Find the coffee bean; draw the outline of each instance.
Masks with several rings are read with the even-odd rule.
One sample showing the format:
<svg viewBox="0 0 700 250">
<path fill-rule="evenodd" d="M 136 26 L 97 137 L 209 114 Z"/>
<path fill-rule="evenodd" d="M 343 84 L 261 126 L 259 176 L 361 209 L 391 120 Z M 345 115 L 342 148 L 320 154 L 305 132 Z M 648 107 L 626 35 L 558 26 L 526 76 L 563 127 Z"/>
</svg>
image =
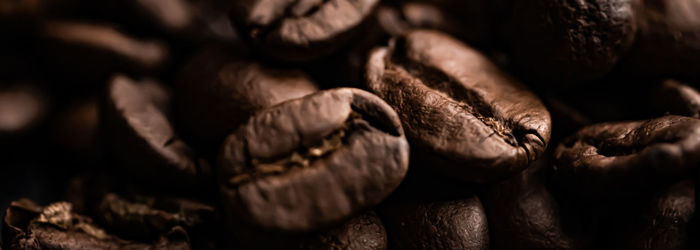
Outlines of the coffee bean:
<svg viewBox="0 0 700 250">
<path fill-rule="evenodd" d="M 512 4 L 504 25 L 506 40 L 512 52 L 515 63 L 534 79 L 555 85 L 578 83 L 601 78 L 613 68 L 619 59 L 633 44 L 637 28 L 634 9 L 639 0 L 586 0 L 582 1 L 512 0 Z"/>
<path fill-rule="evenodd" d="M 407 170 L 409 149 L 396 113 L 378 97 L 357 89 L 342 88 L 324 91 L 298 99 L 285 102 L 259 112 L 225 140 L 219 159 L 217 172 L 220 183 L 225 212 L 233 224 L 241 220 L 265 230 L 293 232 L 308 232 L 336 224 L 361 211 L 376 205 L 386 197 L 399 185 Z"/>
<path fill-rule="evenodd" d="M 241 224 L 233 225 L 232 234 L 236 235 L 236 240 L 235 247 L 241 249 L 353 249 L 387 249 L 387 235 L 384 227 L 378 215 L 373 211 L 369 211 L 353 217 L 338 225 L 318 231 L 301 234 L 293 234 L 264 231 Z M 269 241 L 272 237 L 276 241 Z"/>
<path fill-rule="evenodd" d="M 583 247 L 583 242 L 577 242 L 574 237 L 564 230 L 560 216 L 558 203 L 544 186 L 544 176 L 542 171 L 546 170 L 547 160 L 540 159 L 518 175 L 514 177 L 489 187 L 484 199 L 484 204 L 488 218 L 492 249 L 579 249 Z"/>
<path fill-rule="evenodd" d="M 658 118 L 642 121 L 601 123 L 585 127 L 559 145 L 554 154 L 554 169 L 557 176 L 565 180 L 568 185 L 576 186 L 593 196 L 598 196 L 624 190 L 636 189 L 653 186 L 670 178 L 675 178 L 694 169 L 700 160 L 700 120 L 678 116 L 666 116 Z"/>
<path fill-rule="evenodd" d="M 39 47 L 46 61 L 44 67 L 49 71 L 74 81 L 98 82 L 116 72 L 139 73 L 152 72 L 164 66 L 168 53 L 168 49 L 163 43 L 152 40 L 143 40 L 129 36 L 110 26 L 70 21 L 52 21 L 44 24 L 43 28 L 40 34 L 41 40 Z"/>
<path fill-rule="evenodd" d="M 350 219 L 341 225 L 337 227 L 319 233 L 306 239 L 299 245 L 298 249 L 316 249 L 320 250 L 325 249 L 355 249 L 380 250 L 387 249 L 387 237 L 385 229 L 381 221 L 375 212 L 371 211 Z"/>
<path fill-rule="evenodd" d="M 209 148 L 218 148 L 224 138 L 247 120 L 253 113 L 262 109 L 287 100 L 301 97 L 318 91 L 316 84 L 305 74 L 298 70 L 270 67 L 236 54 L 231 48 L 215 46 L 206 49 L 190 60 L 181 73 L 177 86 L 179 118 L 186 127 L 187 131 L 193 134 L 197 141 Z"/>
<path fill-rule="evenodd" d="M 666 76 L 670 75 L 696 78 L 700 77 L 697 65 L 700 57 L 700 2 L 693 0 L 640 0 L 642 6 L 637 9 L 637 21 L 640 35 L 635 47 L 629 54 L 628 58 L 624 63 L 625 68 L 629 74 L 636 75 L 640 77 L 657 76 Z"/>
<path fill-rule="evenodd" d="M 45 117 L 49 109 L 49 101 L 45 92 L 40 88 L 31 84 L 11 84 L 4 86 L 0 86 L 0 137 L 10 136 L 17 137 L 37 126 Z"/>
<path fill-rule="evenodd" d="M 435 162 L 435 167 L 452 177 L 474 182 L 487 182 L 502 179 L 519 171 L 538 158 L 545 148 L 550 136 L 550 115 L 537 97 L 524 86 L 509 77 L 478 52 L 440 32 L 419 30 L 394 40 L 393 46 L 374 49 L 366 65 L 368 88 L 394 107 L 400 115 L 407 136 L 419 154 L 424 154 Z"/>
<path fill-rule="evenodd" d="M 39 206 L 28 200 L 24 199 L 12 203 L 6 212 L 3 224 L 5 248 L 16 249 L 149 249 L 190 249 L 186 232 L 181 227 L 175 227 L 152 244 L 127 241 L 109 234 L 95 224 L 88 218 L 73 212 L 71 204 L 66 202 L 57 202 L 44 207 Z"/>
<path fill-rule="evenodd" d="M 116 75 L 108 84 L 103 113 L 104 126 L 103 131 L 109 151 L 120 173 L 126 172 L 151 184 L 157 182 L 166 186 L 162 188 L 186 187 L 191 188 L 198 180 L 203 171 L 198 165 L 192 151 L 188 145 L 178 138 L 170 122 L 163 112 L 157 107 L 153 98 L 147 95 L 138 82 L 122 75 Z"/>
<path fill-rule="evenodd" d="M 478 1 L 403 1 L 398 3 L 394 6 L 389 4 L 379 7 L 376 14 L 379 21 L 379 25 L 390 34 L 394 36 L 400 36 L 408 32 L 412 29 L 434 29 L 444 32 L 462 40 L 469 44 L 483 46 L 488 45 L 489 35 L 489 23 L 486 13 L 487 8 L 486 1 L 476 0 Z"/>
<path fill-rule="evenodd" d="M 388 233 L 391 238 L 392 246 L 398 249 L 489 249 L 489 232 L 486 214 L 478 197 L 474 196 L 466 198 L 453 200 L 440 201 L 400 203 L 390 207 L 388 211 L 382 217 L 385 221 Z"/>
<path fill-rule="evenodd" d="M 214 207 L 191 199 L 135 195 L 123 196 L 113 193 L 106 193 L 98 205 L 95 219 L 109 230 L 126 239 L 144 241 L 148 242 L 169 231 L 174 227 L 179 226 L 186 230 L 192 239 L 192 245 L 199 248 L 216 248 L 216 242 L 210 242 L 210 238 L 216 234 L 216 230 L 221 230 L 217 225 L 217 212 Z"/>
<path fill-rule="evenodd" d="M 658 249 L 692 249 L 690 240 L 694 239 L 691 229 L 693 226 L 691 222 L 695 213 L 695 185 L 692 181 L 684 180 L 663 189 L 657 194 L 643 203 L 644 207 L 640 207 L 635 211 L 626 211 L 628 219 L 624 220 L 612 221 L 618 225 L 612 226 L 615 241 L 613 247 L 617 249 L 641 249 L 645 250 Z"/>
<path fill-rule="evenodd" d="M 683 83 L 673 80 L 664 80 L 654 92 L 655 93 L 652 98 L 652 101 L 655 105 L 658 113 L 663 114 L 665 113 L 670 114 L 700 118 L 700 93 L 692 87 Z"/>
<path fill-rule="evenodd" d="M 375 0 L 330 0 L 326 1 L 318 0 L 290 1 L 276 0 L 245 0 L 236 2 L 231 17 L 241 33 L 241 37 L 248 40 L 251 44 L 260 49 L 265 56 L 292 61 L 306 61 L 328 55 L 348 43 L 350 39 L 361 34 L 361 25 L 373 12 L 379 1 Z"/>
</svg>

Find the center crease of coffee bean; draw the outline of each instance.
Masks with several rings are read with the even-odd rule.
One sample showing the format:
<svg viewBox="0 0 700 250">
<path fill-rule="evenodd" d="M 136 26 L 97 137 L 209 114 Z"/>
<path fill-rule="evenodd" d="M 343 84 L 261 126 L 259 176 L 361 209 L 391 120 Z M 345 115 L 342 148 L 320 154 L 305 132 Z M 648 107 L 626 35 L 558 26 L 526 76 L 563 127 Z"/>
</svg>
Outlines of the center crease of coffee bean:
<svg viewBox="0 0 700 250">
<path fill-rule="evenodd" d="M 359 113 L 352 111 L 343 125 L 326 136 L 317 144 L 307 147 L 300 147 L 289 155 L 280 159 L 258 159 L 250 157 L 249 167 L 242 173 L 234 176 L 229 180 L 229 184 L 234 187 L 259 178 L 281 174 L 295 168 L 306 168 L 312 165 L 313 161 L 330 154 L 340 148 L 345 144 L 345 139 L 353 128 L 353 121 L 362 117 Z"/>
<path fill-rule="evenodd" d="M 493 113 L 478 94 L 464 87 L 459 83 L 437 69 L 432 68 L 413 62 L 408 59 L 399 57 L 395 54 L 387 64 L 387 71 L 403 76 L 401 79 L 413 79 L 418 83 L 445 95 L 451 101 L 455 103 L 494 131 L 492 135 L 498 135 L 507 143 L 513 146 L 521 146 L 512 129 L 504 124 L 508 121 L 503 121 L 496 118 Z"/>
</svg>

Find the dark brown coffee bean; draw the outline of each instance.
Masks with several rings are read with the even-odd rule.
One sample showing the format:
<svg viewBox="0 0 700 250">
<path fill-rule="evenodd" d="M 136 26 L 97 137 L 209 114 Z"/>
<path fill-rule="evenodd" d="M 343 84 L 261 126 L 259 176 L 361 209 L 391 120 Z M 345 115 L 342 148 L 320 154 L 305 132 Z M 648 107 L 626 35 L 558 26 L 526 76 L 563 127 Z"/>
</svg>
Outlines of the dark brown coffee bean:
<svg viewBox="0 0 700 250">
<path fill-rule="evenodd" d="M 172 198 L 132 195 L 127 198 L 113 193 L 109 193 L 104 195 L 97 208 L 96 219 L 109 230 L 126 239 L 148 241 L 168 232 L 175 226 L 179 226 L 186 230 L 191 237 L 193 246 L 201 248 L 212 248 L 217 245 L 206 238 L 212 238 L 216 235 L 215 230 L 219 229 L 217 225 L 217 212 L 214 207 L 194 200 L 179 198 Z"/>
<path fill-rule="evenodd" d="M 54 72 L 75 81 L 81 80 L 85 81 L 100 80 L 105 78 L 116 72 L 138 73 L 155 71 L 164 65 L 168 55 L 168 50 L 163 43 L 151 40 L 141 40 L 127 35 L 110 26 L 68 21 L 52 21 L 45 23 L 40 35 L 42 39 L 40 46 L 46 60 L 45 65 L 48 71 Z"/>
<path fill-rule="evenodd" d="M 691 117 L 700 118 L 700 93 L 692 87 L 674 80 L 665 80 L 654 92 L 652 99 L 659 113 L 664 114 L 664 113 Z"/>
<path fill-rule="evenodd" d="M 262 109 L 287 100 L 301 97 L 316 92 L 318 89 L 314 82 L 305 74 L 298 70 L 269 67 L 250 59 L 235 55 L 230 48 L 222 47 L 211 47 L 206 49 L 193 58 L 185 67 L 181 73 L 177 86 L 179 119 L 200 143 L 204 144 L 209 148 L 218 148 L 225 137 L 246 121 L 255 112 Z"/>
<path fill-rule="evenodd" d="M 559 145 L 554 154 L 554 170 L 558 177 L 565 179 L 569 185 L 577 186 L 594 196 L 621 190 L 637 189 L 641 187 L 649 187 L 656 183 L 685 174 L 695 168 L 700 161 L 700 120 L 692 118 L 677 116 L 667 116 L 643 121 L 603 123 L 585 127 Z"/>
<path fill-rule="evenodd" d="M 390 34 L 394 36 L 400 36 L 405 34 L 412 29 L 432 29 L 439 30 L 458 38 L 469 44 L 478 45 L 484 45 L 488 42 L 489 36 L 489 23 L 486 14 L 486 1 L 476 0 L 478 1 L 407 1 L 398 3 L 394 6 L 390 5 L 380 6 L 377 11 L 377 18 L 381 27 Z"/>
<path fill-rule="evenodd" d="M 551 122 L 548 112 L 538 98 L 524 86 L 506 75 L 481 54 L 444 34 L 433 31 L 418 30 L 396 39 L 391 47 L 374 49 L 366 66 L 368 88 L 394 107 L 400 116 L 408 137 L 417 150 L 436 162 L 435 167 L 452 177 L 475 182 L 486 182 L 502 179 L 523 169 L 543 152 L 549 140 Z"/>
<path fill-rule="evenodd" d="M 12 203 L 6 212 L 3 225 L 3 237 L 7 248 L 12 249 L 190 249 L 186 232 L 181 227 L 175 227 L 169 232 L 161 236 L 160 239 L 151 244 L 127 241 L 107 233 L 96 225 L 89 218 L 73 213 L 71 204 L 66 202 L 57 202 L 45 207 L 41 207 L 28 200 L 21 200 Z"/>
<path fill-rule="evenodd" d="M 644 199 L 633 207 L 621 209 L 611 221 L 607 234 L 611 235 L 610 249 L 640 249 L 644 250 L 657 249 L 693 249 L 691 241 L 695 239 L 693 229 L 693 219 L 695 212 L 695 184 L 687 179 L 663 188 L 650 194 L 646 194 Z"/>
<path fill-rule="evenodd" d="M 397 249 L 489 249 L 489 232 L 486 214 L 478 197 L 473 196 L 468 198 L 442 201 L 416 202 L 399 203 L 389 207 L 382 217 L 386 224 L 388 233 L 391 238 L 391 245 Z"/>
<path fill-rule="evenodd" d="M 645 76 L 666 76 L 670 75 L 700 78 L 698 65 L 700 61 L 700 2 L 693 0 L 641 0 L 643 6 L 637 9 L 637 19 L 640 35 L 635 47 L 630 53 L 629 57 L 624 63 L 630 74 Z"/>
<path fill-rule="evenodd" d="M 358 250 L 383 250 L 387 249 L 387 237 L 385 229 L 381 221 L 375 212 L 371 211 L 352 218 L 339 226 L 319 233 L 304 240 L 299 245 L 298 249 L 318 250 L 329 249 L 345 249 L 349 250 L 353 249 Z"/>
<path fill-rule="evenodd" d="M 397 115 L 389 106 L 376 96 L 357 89 L 341 88 L 321 92 L 274 106 L 258 113 L 225 140 L 219 159 L 218 172 L 225 212 L 232 219 L 230 223 L 242 220 L 256 227 L 271 231 L 308 232 L 333 225 L 377 204 L 389 195 L 403 179 L 408 167 L 408 147 Z"/>
<path fill-rule="evenodd" d="M 638 0 L 585 0 L 579 1 L 513 0 L 509 20 L 505 23 L 506 40 L 512 51 L 514 62 L 535 79 L 558 85 L 574 83 L 601 78 L 610 71 L 620 58 L 633 44 L 637 29 L 634 9 Z"/>
<path fill-rule="evenodd" d="M 355 216 L 336 226 L 318 231 L 302 234 L 293 234 L 279 233 L 264 231 L 244 225 L 235 225 L 232 232 L 236 237 L 236 246 L 241 249 L 339 249 L 369 249 L 378 250 L 387 249 L 387 235 L 384 227 L 378 215 L 374 211 L 371 211 Z M 272 237 L 276 241 L 269 241 Z"/>
<path fill-rule="evenodd" d="M 577 242 L 569 233 L 564 230 L 557 203 L 544 185 L 544 179 L 542 173 L 547 163 L 545 159 L 540 159 L 518 175 L 512 178 L 489 187 L 484 199 L 484 204 L 488 218 L 492 249 L 583 249 L 582 242 Z"/>
<path fill-rule="evenodd" d="M 118 166 L 121 172 L 125 171 L 152 184 L 156 183 L 175 185 L 171 187 L 190 187 L 197 182 L 198 175 L 202 174 L 203 170 L 198 167 L 192 151 L 188 145 L 178 138 L 170 122 L 162 111 L 156 105 L 156 100 L 145 92 L 139 83 L 122 75 L 114 76 L 108 85 L 103 114 L 105 139 L 116 166 Z"/>
<path fill-rule="evenodd" d="M 259 47 L 266 56 L 293 61 L 306 61 L 330 54 L 347 43 L 362 30 L 358 28 L 372 13 L 379 0 L 331 0 L 327 1 L 317 0 L 292 1 L 282 0 L 240 0 L 233 8 L 232 19 L 241 33 L 241 37 L 250 41 L 254 46 Z"/>
</svg>

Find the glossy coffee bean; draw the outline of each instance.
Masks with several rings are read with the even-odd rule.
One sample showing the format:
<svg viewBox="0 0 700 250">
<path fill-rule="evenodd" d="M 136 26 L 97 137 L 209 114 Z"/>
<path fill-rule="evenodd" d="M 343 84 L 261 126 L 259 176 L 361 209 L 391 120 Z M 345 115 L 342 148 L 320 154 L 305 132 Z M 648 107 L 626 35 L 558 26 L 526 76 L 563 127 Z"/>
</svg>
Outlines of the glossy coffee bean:
<svg viewBox="0 0 700 250">
<path fill-rule="evenodd" d="M 641 121 L 601 123 L 585 127 L 567 139 L 557 147 L 554 156 L 554 171 L 557 176 L 565 180 L 570 185 L 579 187 L 594 196 L 615 191 L 634 189 L 652 186 L 671 178 L 676 178 L 693 170 L 700 161 L 700 120 L 688 117 L 674 116 L 665 116 L 659 118 Z"/>
<path fill-rule="evenodd" d="M 549 140 L 551 123 L 549 113 L 537 97 L 524 86 L 503 73 L 485 57 L 478 52 L 442 33 L 425 30 L 418 30 L 394 40 L 392 46 L 374 49 L 366 65 L 368 88 L 395 108 L 399 114 L 408 138 L 416 151 L 435 161 L 435 167 L 452 177 L 474 182 L 487 182 L 502 179 L 521 170 L 541 155 Z"/>
<path fill-rule="evenodd" d="M 190 60 L 181 73 L 176 89 L 178 100 L 178 115 L 188 132 L 192 133 L 197 141 L 205 145 L 209 148 L 218 148 L 225 137 L 239 126 L 247 121 L 252 114 L 262 109 L 284 101 L 301 97 L 315 92 L 319 90 L 313 80 L 300 70 L 269 67 L 253 60 L 236 54 L 231 47 L 212 46 L 204 50 Z"/>
<path fill-rule="evenodd" d="M 151 184 L 158 183 L 166 188 L 191 187 L 197 183 L 199 176 L 204 172 L 196 162 L 194 154 L 189 146 L 177 136 L 172 125 L 162 110 L 158 108 L 157 99 L 149 95 L 147 90 L 141 88 L 141 84 L 123 75 L 117 75 L 110 80 L 107 88 L 103 111 L 103 132 L 107 144 L 107 148 L 119 173 L 128 173 Z"/>
<path fill-rule="evenodd" d="M 629 54 L 625 64 L 630 74 L 642 76 L 666 76 L 671 75 L 681 77 L 700 77 L 698 65 L 700 54 L 700 2 L 693 0 L 641 0 L 641 7 L 637 9 L 637 20 L 640 36 L 634 48 Z"/>
<path fill-rule="evenodd" d="M 328 1 L 314 0 L 295 1 L 277 0 L 240 0 L 235 2 L 231 18 L 238 28 L 241 37 L 248 40 L 254 46 L 260 49 L 265 56 L 292 61 L 306 61 L 330 54 L 350 41 L 350 39 L 361 34 L 361 25 L 373 12 L 379 1 L 375 0 L 332 0 Z"/>
<path fill-rule="evenodd" d="M 579 1 L 513 0 L 512 5 L 507 11 L 510 16 L 504 25 L 508 45 L 512 52 L 515 63 L 535 79 L 555 85 L 567 85 L 600 78 L 610 71 L 633 44 L 637 28 L 635 8 L 639 0 L 583 0 Z"/>
<path fill-rule="evenodd" d="M 224 141 L 218 163 L 218 175 L 225 212 L 233 224 L 243 221 L 256 227 L 270 231 L 309 232 L 336 224 L 359 212 L 378 204 L 396 188 L 405 176 L 408 165 L 408 148 L 398 116 L 385 102 L 370 93 L 356 89 L 343 88 L 324 91 L 298 99 L 285 102 L 259 112 Z"/>
<path fill-rule="evenodd" d="M 24 199 L 11 203 L 5 214 L 3 225 L 3 239 L 6 248 L 11 249 L 132 249 L 190 249 L 188 237 L 184 230 L 179 227 L 175 227 L 170 231 L 151 244 L 124 240 L 108 233 L 92 222 L 89 218 L 76 214 L 72 209 L 72 204 L 65 202 L 57 202 L 44 207 L 39 206 L 28 200 Z"/>
<path fill-rule="evenodd" d="M 392 244 L 396 249 L 489 249 L 489 232 L 486 214 L 478 197 L 473 196 L 467 198 L 439 201 L 425 201 L 401 203 L 389 207 L 382 217 L 385 221 Z"/>
<path fill-rule="evenodd" d="M 674 80 L 665 80 L 655 89 L 652 98 L 652 102 L 657 110 L 658 113 L 663 114 L 670 114 L 700 118 L 700 92 L 691 86 Z"/>
<path fill-rule="evenodd" d="M 385 229 L 380 219 L 375 212 L 371 211 L 350 219 L 341 225 L 331 229 L 321 232 L 302 241 L 299 245 L 298 249 L 315 249 L 319 250 L 326 249 L 354 249 L 359 250 L 363 249 L 372 250 L 380 250 L 387 249 L 387 237 Z"/>
<path fill-rule="evenodd" d="M 546 168 L 547 161 L 541 158 L 519 174 L 509 179 L 489 187 L 483 199 L 488 217 L 490 235 L 492 244 L 490 249 L 582 249 L 584 245 L 576 240 L 572 235 L 565 231 L 561 219 L 560 208 L 554 198 L 545 187 L 543 172 Z"/>
</svg>

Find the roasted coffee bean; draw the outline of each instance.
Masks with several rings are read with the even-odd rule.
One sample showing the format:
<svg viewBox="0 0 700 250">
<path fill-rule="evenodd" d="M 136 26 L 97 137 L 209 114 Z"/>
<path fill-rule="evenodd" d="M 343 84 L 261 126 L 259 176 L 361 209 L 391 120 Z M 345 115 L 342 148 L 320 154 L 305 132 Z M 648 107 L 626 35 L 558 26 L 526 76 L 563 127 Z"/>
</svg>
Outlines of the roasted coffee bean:
<svg viewBox="0 0 700 250">
<path fill-rule="evenodd" d="M 504 25 L 506 40 L 512 52 L 514 62 L 525 71 L 525 74 L 534 79 L 555 85 L 563 85 L 588 81 L 601 78 L 615 66 L 619 59 L 633 44 L 637 28 L 634 9 L 639 0 L 584 0 L 580 1 L 512 0 L 508 21 Z"/>
<path fill-rule="evenodd" d="M 654 92 L 655 93 L 652 98 L 652 102 L 654 103 L 658 113 L 663 114 L 665 113 L 670 114 L 700 118 L 700 93 L 692 87 L 674 80 L 664 80 Z"/>
<path fill-rule="evenodd" d="M 320 250 L 327 249 L 354 249 L 359 250 L 363 249 L 372 250 L 383 250 L 387 249 L 387 237 L 385 229 L 380 219 L 375 212 L 371 211 L 355 217 L 336 227 L 319 233 L 306 239 L 299 245 L 298 249 L 316 249 Z"/>
<path fill-rule="evenodd" d="M 153 243 L 142 243 L 124 240 L 109 234 L 93 223 L 91 219 L 77 214 L 73 212 L 71 204 L 66 202 L 57 202 L 44 207 L 39 206 L 28 200 L 20 200 L 12 203 L 6 212 L 3 224 L 3 236 L 6 248 L 11 249 L 190 249 L 186 232 L 181 227 L 175 227 L 169 232 Z"/>
<path fill-rule="evenodd" d="M 240 249 L 352 249 L 362 249 L 383 250 L 387 249 L 387 236 L 385 228 L 377 214 L 373 210 L 353 217 L 338 225 L 325 229 L 308 233 L 300 234 L 292 234 L 269 232 L 249 227 L 249 225 L 234 225 L 233 234 L 236 235 L 236 241 L 234 246 Z M 272 237 L 276 241 L 269 241 Z"/>
<path fill-rule="evenodd" d="M 144 40 L 131 37 L 110 26 L 70 21 L 52 21 L 44 24 L 43 28 L 39 35 L 41 38 L 40 49 L 46 61 L 44 66 L 46 70 L 60 75 L 72 82 L 79 81 L 91 82 L 104 80 L 113 73 L 118 72 L 136 73 L 151 72 L 163 67 L 168 56 L 168 49 L 163 43 L 153 40 Z"/>
<path fill-rule="evenodd" d="M 549 141 L 551 120 L 548 112 L 538 98 L 524 86 L 509 77 L 478 52 L 444 34 L 433 31 L 417 30 L 395 40 L 392 46 L 374 49 L 366 65 L 368 88 L 385 100 L 397 110 L 408 137 L 417 153 L 424 154 L 436 162 L 435 167 L 452 177 L 474 182 L 487 182 L 501 179 L 518 172 L 540 156 Z"/>
<path fill-rule="evenodd" d="M 643 250 L 660 249 L 692 249 L 690 241 L 694 239 L 691 229 L 691 222 L 695 213 L 695 184 L 689 180 L 684 180 L 665 188 L 658 194 L 652 197 L 635 210 L 625 210 L 626 215 L 620 215 L 626 219 L 619 219 L 610 222 L 616 224 L 611 227 L 610 233 L 613 237 L 612 249 L 639 249 Z"/>
<path fill-rule="evenodd" d="M 377 11 L 377 18 L 381 27 L 393 36 L 401 36 L 413 29 L 434 29 L 444 32 L 462 40 L 469 44 L 485 46 L 490 38 L 488 31 L 489 29 L 489 22 L 486 16 L 487 5 L 487 1 L 476 0 L 475 1 L 402 1 L 394 6 L 390 5 L 380 6 Z"/>
<path fill-rule="evenodd" d="M 306 61 L 328 55 L 348 43 L 351 38 L 359 35 L 361 25 L 373 12 L 379 1 L 375 0 L 331 0 L 327 1 L 315 0 L 296 1 L 268 0 L 240 0 L 234 5 L 231 19 L 241 33 L 240 36 L 262 51 L 267 56 L 280 59 L 294 61 Z"/>
<path fill-rule="evenodd" d="M 170 122 L 163 112 L 156 105 L 156 99 L 148 95 L 139 83 L 123 75 L 117 75 L 111 79 L 108 85 L 103 112 L 103 131 L 109 152 L 120 172 L 126 171 L 130 176 L 140 178 L 147 183 L 154 184 L 154 181 L 169 188 L 190 188 L 198 182 L 198 178 L 205 172 L 197 162 L 193 152 L 187 144 L 178 138 Z"/>
<path fill-rule="evenodd" d="M 404 177 L 408 167 L 408 148 L 398 116 L 389 106 L 376 96 L 357 89 L 342 88 L 324 91 L 277 105 L 259 112 L 225 140 L 219 159 L 217 172 L 220 183 L 225 212 L 232 223 L 243 221 L 259 228 L 272 231 L 307 232 L 327 227 L 340 222 L 354 214 L 378 204 L 396 188 Z"/>
<path fill-rule="evenodd" d="M 544 185 L 544 177 L 543 172 L 546 168 L 547 161 L 541 158 L 518 175 L 514 177 L 489 187 L 484 197 L 484 204 L 488 218 L 491 241 L 491 249 L 582 249 L 584 245 L 564 230 L 557 202 L 548 191 Z"/>
<path fill-rule="evenodd" d="M 582 129 L 559 145 L 554 154 L 554 171 L 558 178 L 563 178 L 568 185 L 579 187 L 584 192 L 594 196 L 625 190 L 637 189 L 654 185 L 690 172 L 700 161 L 700 120 L 692 118 L 677 116 L 665 116 L 659 118 L 643 121 L 621 122 L 614 122 L 591 125 Z"/>
<path fill-rule="evenodd" d="M 391 238 L 391 246 L 397 249 L 489 249 L 489 232 L 486 214 L 478 197 L 473 196 L 468 198 L 440 201 L 425 201 L 401 203 L 389 207 L 382 217 L 386 224 L 388 233 Z"/>
<path fill-rule="evenodd" d="M 698 65 L 700 61 L 700 2 L 693 0 L 641 0 L 643 6 L 637 9 L 637 20 L 640 34 L 637 43 L 624 63 L 629 74 L 642 77 L 647 76 L 666 76 L 670 75 L 696 78 L 700 77 Z"/>
<path fill-rule="evenodd" d="M 179 117 L 188 131 L 193 134 L 197 141 L 209 148 L 218 148 L 224 138 L 247 120 L 253 113 L 262 109 L 287 100 L 301 97 L 316 92 L 318 89 L 315 83 L 305 74 L 298 70 L 269 67 L 247 58 L 238 55 L 230 48 L 226 47 L 215 46 L 206 49 L 190 60 L 181 73 L 177 88 Z"/>
<path fill-rule="evenodd" d="M 210 242 L 208 238 L 216 235 L 216 230 L 220 228 L 216 225 L 218 216 L 215 208 L 211 206 L 191 199 L 158 197 L 138 195 L 133 195 L 127 198 L 114 193 L 106 193 L 98 205 L 95 219 L 111 231 L 126 239 L 146 241 L 157 239 L 158 236 L 166 233 L 174 227 L 179 226 L 186 230 L 191 237 L 193 246 L 202 249 L 212 249 L 216 246 L 215 242 Z"/>
</svg>

